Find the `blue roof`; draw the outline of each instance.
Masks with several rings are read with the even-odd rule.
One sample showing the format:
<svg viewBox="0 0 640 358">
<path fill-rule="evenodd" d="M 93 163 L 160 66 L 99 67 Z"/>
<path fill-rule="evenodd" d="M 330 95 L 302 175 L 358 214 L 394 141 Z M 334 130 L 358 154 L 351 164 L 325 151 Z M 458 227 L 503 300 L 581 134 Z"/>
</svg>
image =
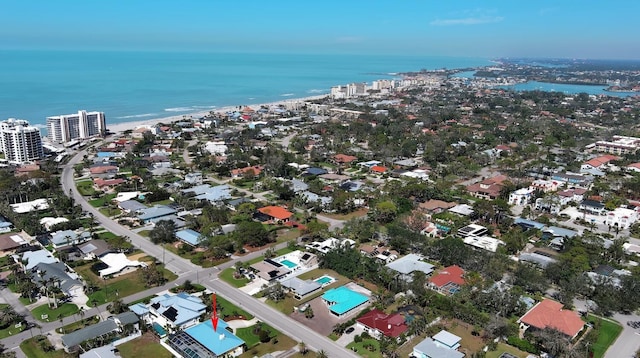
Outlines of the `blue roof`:
<svg viewBox="0 0 640 358">
<path fill-rule="evenodd" d="M 72 230 L 65 230 L 63 231 L 59 231 L 52 234 L 51 241 L 56 246 L 70 245 L 79 240 L 88 240 L 91 236 L 89 232 L 83 232 L 79 234 Z M 67 243 L 67 237 L 70 238 Z"/>
<path fill-rule="evenodd" d="M 208 320 L 185 330 L 185 332 L 216 355 L 220 356 L 244 344 L 245 342 L 227 330 L 228 324 L 219 318 L 216 332 L 213 330 L 213 326 L 211 320 Z"/>
<path fill-rule="evenodd" d="M 341 287 L 335 288 L 328 291 L 322 296 L 322 299 L 330 303 L 330 310 L 339 315 L 341 315 L 363 304 L 368 301 L 368 297 L 362 294 L 353 291 L 342 285 Z"/>
<path fill-rule="evenodd" d="M 311 175 L 319 175 L 326 174 L 329 172 L 323 168 L 311 167 L 307 169 L 306 172 Z"/>
<path fill-rule="evenodd" d="M 199 238 L 202 235 L 196 231 L 189 229 L 183 229 L 185 230 L 180 230 L 175 233 L 176 237 L 181 240 L 184 241 L 193 246 L 197 246 Z"/>
<path fill-rule="evenodd" d="M 149 310 L 147 306 L 145 304 L 141 303 L 137 303 L 128 307 L 131 311 L 140 316 L 142 316 L 147 313 L 149 312 Z"/>
<path fill-rule="evenodd" d="M 545 224 L 535 221 L 522 218 L 516 218 L 514 222 L 514 224 L 527 227 L 528 228 L 533 228 L 539 230 L 543 229 L 545 226 Z"/>
<path fill-rule="evenodd" d="M 157 205 L 152 207 L 140 210 L 140 213 L 137 217 L 141 220 L 147 220 L 161 217 L 170 215 L 176 213 L 176 210 L 164 205 Z"/>
</svg>

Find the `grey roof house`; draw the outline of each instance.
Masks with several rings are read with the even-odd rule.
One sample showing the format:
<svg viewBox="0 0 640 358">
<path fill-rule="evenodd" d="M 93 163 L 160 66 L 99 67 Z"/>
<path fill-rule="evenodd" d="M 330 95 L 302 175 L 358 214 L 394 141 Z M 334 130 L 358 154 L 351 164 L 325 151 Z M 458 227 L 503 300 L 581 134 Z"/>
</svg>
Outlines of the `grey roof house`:
<svg viewBox="0 0 640 358">
<path fill-rule="evenodd" d="M 106 320 L 62 336 L 62 342 L 66 352 L 70 352 L 75 347 L 88 340 L 94 339 L 103 336 L 105 336 L 113 332 L 121 332 L 124 326 L 138 323 L 139 319 L 133 312 L 128 311 L 109 318 Z"/>
</svg>

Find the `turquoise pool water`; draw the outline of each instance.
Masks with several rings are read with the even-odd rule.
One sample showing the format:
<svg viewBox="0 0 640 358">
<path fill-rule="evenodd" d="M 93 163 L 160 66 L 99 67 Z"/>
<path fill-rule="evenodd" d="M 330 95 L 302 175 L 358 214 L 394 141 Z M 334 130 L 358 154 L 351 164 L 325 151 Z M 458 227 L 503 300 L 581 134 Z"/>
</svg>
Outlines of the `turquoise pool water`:
<svg viewBox="0 0 640 358">
<path fill-rule="evenodd" d="M 298 265 L 288 260 L 282 260 L 280 263 L 288 267 L 289 268 L 294 268 L 298 266 Z"/>
<path fill-rule="evenodd" d="M 333 278 L 332 278 L 328 276 L 324 276 L 322 277 L 317 279 L 314 281 L 322 285 L 329 283 L 333 281 Z"/>
</svg>

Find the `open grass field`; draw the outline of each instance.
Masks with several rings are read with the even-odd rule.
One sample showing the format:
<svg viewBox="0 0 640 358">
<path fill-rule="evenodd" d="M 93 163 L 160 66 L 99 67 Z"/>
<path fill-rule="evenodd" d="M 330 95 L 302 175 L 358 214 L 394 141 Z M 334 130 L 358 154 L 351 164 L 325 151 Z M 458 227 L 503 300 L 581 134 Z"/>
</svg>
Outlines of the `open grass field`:
<svg viewBox="0 0 640 358">
<path fill-rule="evenodd" d="M 61 317 L 67 317 L 72 315 L 76 313 L 79 309 L 75 304 L 67 303 L 62 304 L 56 309 L 49 308 L 48 302 L 47 304 L 42 305 L 35 308 L 31 311 L 34 317 L 39 320 L 45 322 L 53 322 Z M 44 319 L 43 320 L 42 315 L 48 315 L 48 318 Z"/>
<path fill-rule="evenodd" d="M 10 326 L 4 329 L 0 330 L 0 339 L 2 339 L 16 334 L 21 332 L 26 328 L 26 324 L 22 324 L 20 328 L 16 328 L 14 324 L 11 324 Z"/>
<path fill-rule="evenodd" d="M 154 335 L 150 333 L 147 333 L 140 337 L 117 346 L 121 357 L 126 358 L 140 358 L 144 357 L 163 358 L 170 358 L 174 356 L 159 343 Z"/>
</svg>

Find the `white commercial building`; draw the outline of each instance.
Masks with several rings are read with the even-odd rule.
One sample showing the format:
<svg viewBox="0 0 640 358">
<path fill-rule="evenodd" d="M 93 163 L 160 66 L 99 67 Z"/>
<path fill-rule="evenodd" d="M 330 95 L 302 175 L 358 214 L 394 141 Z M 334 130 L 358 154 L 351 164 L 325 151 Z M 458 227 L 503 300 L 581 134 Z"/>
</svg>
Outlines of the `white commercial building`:
<svg viewBox="0 0 640 358">
<path fill-rule="evenodd" d="M 47 117 L 46 122 L 48 132 L 48 136 L 52 142 L 68 142 L 77 139 L 85 139 L 103 134 L 106 131 L 105 116 L 103 112 L 89 112 L 82 110 L 75 114 L 62 115 L 58 116 Z"/>
<path fill-rule="evenodd" d="M 16 164 L 26 163 L 38 160 L 43 158 L 43 149 L 41 137 L 39 129 L 29 125 L 29 122 L 25 120 L 10 119 L 0 122 L 0 149 L 4 154 L 5 158 L 9 163 Z"/>
</svg>

